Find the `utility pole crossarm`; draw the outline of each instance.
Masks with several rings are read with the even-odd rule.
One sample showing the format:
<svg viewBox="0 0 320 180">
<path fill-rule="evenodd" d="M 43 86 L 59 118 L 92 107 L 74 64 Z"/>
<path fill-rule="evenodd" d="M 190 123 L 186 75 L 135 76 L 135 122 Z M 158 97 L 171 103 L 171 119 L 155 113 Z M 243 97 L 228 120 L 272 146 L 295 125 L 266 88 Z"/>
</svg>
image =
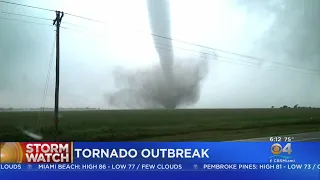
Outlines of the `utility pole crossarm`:
<svg viewBox="0 0 320 180">
<path fill-rule="evenodd" d="M 64 15 L 64 12 L 62 12 L 62 17 L 61 15 L 60 19 L 59 23 L 60 22 L 59 26 L 61 23 L 62 19 Z"/>
<path fill-rule="evenodd" d="M 53 25 L 55 25 L 60 26 L 62 19 L 64 15 L 64 12 L 56 11 L 56 17 L 53 21 Z M 62 14 L 60 18 L 60 12 Z"/>
</svg>

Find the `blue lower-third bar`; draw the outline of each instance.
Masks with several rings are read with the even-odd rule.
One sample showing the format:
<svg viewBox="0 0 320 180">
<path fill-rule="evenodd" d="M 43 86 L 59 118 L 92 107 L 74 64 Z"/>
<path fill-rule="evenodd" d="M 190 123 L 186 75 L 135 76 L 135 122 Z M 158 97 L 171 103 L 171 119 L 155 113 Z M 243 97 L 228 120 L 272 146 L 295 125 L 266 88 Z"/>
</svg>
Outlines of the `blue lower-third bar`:
<svg viewBox="0 0 320 180">
<path fill-rule="evenodd" d="M 281 164 L 267 163 L 263 164 L 259 163 L 222 163 L 202 163 L 200 164 L 184 163 L 134 163 L 130 164 L 126 163 L 111 163 L 89 164 L 91 163 L 84 164 L 80 164 L 74 163 L 76 164 L 0 164 L 0 171 L 294 171 L 320 171 L 320 164 L 289 164 L 279 163 Z"/>
</svg>

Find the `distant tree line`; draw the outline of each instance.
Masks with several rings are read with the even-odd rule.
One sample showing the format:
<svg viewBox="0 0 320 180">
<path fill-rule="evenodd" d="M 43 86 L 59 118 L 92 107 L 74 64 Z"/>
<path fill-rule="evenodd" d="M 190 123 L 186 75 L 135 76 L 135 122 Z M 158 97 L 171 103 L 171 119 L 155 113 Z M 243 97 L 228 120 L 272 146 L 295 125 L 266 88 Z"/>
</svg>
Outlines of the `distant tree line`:
<svg viewBox="0 0 320 180">
<path fill-rule="evenodd" d="M 0 110 L 11 110 L 15 109 L 11 107 L 9 108 L 0 108 Z"/>
<path fill-rule="evenodd" d="M 43 107 L 39 108 L 11 108 L 13 107 L 7 108 L 1 108 L 0 106 L 0 111 L 5 111 L 20 110 L 38 110 L 42 109 L 49 110 L 53 110 L 54 108 Z M 95 110 L 100 110 L 100 108 L 92 108 L 88 107 L 82 108 L 67 108 L 61 107 L 58 109 L 70 109 L 68 110 L 76 109 L 80 109 Z"/>
<path fill-rule="evenodd" d="M 308 106 L 310 107 L 299 106 L 297 103 L 296 105 L 292 107 L 293 108 L 317 108 L 315 107 Z M 280 107 L 280 108 L 286 109 L 287 108 L 292 108 L 290 106 L 285 105 Z M 271 108 L 274 108 L 274 106 L 271 106 Z"/>
</svg>

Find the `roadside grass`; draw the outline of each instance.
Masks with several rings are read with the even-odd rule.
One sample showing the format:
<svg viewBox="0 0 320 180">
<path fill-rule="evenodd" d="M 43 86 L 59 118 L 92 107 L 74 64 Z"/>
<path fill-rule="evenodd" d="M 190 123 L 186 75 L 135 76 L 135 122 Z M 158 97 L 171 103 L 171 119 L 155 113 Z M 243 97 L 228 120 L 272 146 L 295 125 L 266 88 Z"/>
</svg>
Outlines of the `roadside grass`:
<svg viewBox="0 0 320 180">
<path fill-rule="evenodd" d="M 210 109 L 190 110 L 185 109 L 177 110 L 112 110 L 90 111 L 70 111 L 60 112 L 63 116 L 60 121 L 58 131 L 58 140 L 61 141 L 222 141 L 238 139 L 261 137 L 275 135 L 296 133 L 320 130 L 320 109 L 301 109 Z M 44 137 L 44 141 L 52 141 L 55 133 L 53 117 L 53 112 L 44 112 L 42 118 L 39 120 L 39 112 L 0 112 L 0 141 L 34 141 L 24 136 L 16 127 L 20 127 L 34 131 L 40 130 Z"/>
</svg>

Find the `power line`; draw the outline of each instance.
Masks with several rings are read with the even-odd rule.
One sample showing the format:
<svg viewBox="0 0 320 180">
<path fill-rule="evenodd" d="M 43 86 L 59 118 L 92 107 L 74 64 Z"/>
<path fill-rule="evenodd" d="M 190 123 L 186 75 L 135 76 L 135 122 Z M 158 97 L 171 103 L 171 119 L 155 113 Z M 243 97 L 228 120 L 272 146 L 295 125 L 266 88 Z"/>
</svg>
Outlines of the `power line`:
<svg viewBox="0 0 320 180">
<path fill-rule="evenodd" d="M 200 44 L 192 43 L 189 42 L 176 39 L 175 39 L 168 37 L 163 36 L 150 33 L 149 35 L 165 39 L 172 41 L 180 42 L 182 43 L 191 45 L 199 47 L 208 49 L 225 53 L 247 58 L 260 61 L 264 61 L 266 60 L 254 57 L 247 55 L 240 54 L 229 51 L 222 50 L 214 48 L 201 45 Z M 302 69 L 296 66 L 291 65 L 278 62 L 272 62 L 275 64 L 287 66 L 291 66 L 291 67 L 300 69 Z M 69 24 L 92 30 L 96 30 L 88 27 L 75 24 L 67 23 L 65 24 Z M 78 17 L 89 20 L 97 22 L 101 22 L 102 21 L 97 21 L 92 19 L 79 16 L 75 15 L 72 16 Z M 232 58 L 227 57 L 219 56 L 223 58 L 227 58 L 231 59 Z M 243 62 L 247 63 L 251 63 L 253 62 L 244 61 Z M 239 60 L 237 61 L 243 61 L 241 60 L 237 59 Z M 155 43 L 158 44 L 160 43 Z M 315 70 L 310 70 L 313 71 Z M 68 14 L 67 12 L 66 14 Z M 102 23 L 104 23 L 103 21 Z"/>
<path fill-rule="evenodd" d="M 1 17 L 0 18 L 1 19 L 12 21 L 21 22 L 30 24 L 39 25 L 48 26 L 53 27 L 53 25 L 42 23 L 34 22 L 30 21 L 26 21 L 17 19 L 14 19 Z M 69 28 L 63 27 L 61 26 L 60 28 L 64 29 L 68 29 Z"/>
<path fill-rule="evenodd" d="M 309 74 L 313 74 L 320 75 L 320 72 L 316 70 L 312 70 L 301 68 L 297 68 L 299 67 L 284 64 L 280 63 L 279 64 L 275 63 L 273 64 L 280 65 L 278 64 L 283 65 L 279 67 L 275 66 L 271 66 L 272 68 L 276 68 L 285 70 L 294 71 L 305 72 L 309 72 Z M 260 64 L 246 61 L 241 61 L 238 59 L 231 58 L 218 55 L 215 55 L 215 57 L 220 58 L 234 60 L 236 61 L 229 61 L 218 59 L 212 58 L 208 58 L 210 59 L 218 61 L 223 61 L 228 62 L 234 64 L 238 64 L 243 66 L 254 67 L 259 67 L 259 65 Z M 195 51 L 182 48 L 173 46 L 171 46 L 171 48 L 176 48 L 181 49 L 187 51 L 195 52 L 207 55 L 213 55 L 211 54 L 200 52 Z M 157 47 L 155 48 L 169 51 L 173 51 L 173 49 L 168 49 Z M 292 69 L 284 68 L 283 66 L 292 67 L 297 69 Z M 247 65 L 249 64 L 243 64 L 246 63 L 253 64 L 249 66 Z M 154 44 L 158 44 L 162 45 L 164 44 L 156 43 Z M 242 62 L 244 63 L 239 63 L 239 61 Z M 169 45 L 167 46 L 170 47 Z"/>
<path fill-rule="evenodd" d="M 55 12 L 55 10 L 46 8 L 39 7 L 37 6 L 33 6 L 17 3 L 10 2 L 6 1 L 0 0 L 0 3 L 4 3 L 14 5 L 26 7 L 31 8 L 42 10 L 48 11 Z M 64 14 L 79 18 L 95 22 L 102 23 L 106 24 L 106 22 L 101 21 L 90 18 L 89 18 L 82 16 L 77 15 L 69 13 L 66 13 Z"/>
<path fill-rule="evenodd" d="M 180 40 L 171 38 L 172 37 L 167 37 L 155 34 L 150 33 L 151 36 L 157 37 L 169 40 L 183 43 L 195 46 L 212 50 L 235 55 L 243 57 L 260 61 L 265 61 L 262 59 L 258 58 L 247 55 L 245 55 L 229 51 L 219 49 L 206 46 L 198 44 Z M 44 8 L 33 6 L 16 3 L 7 2 L 7 1 L 0 0 L 0 2 L 15 5 L 27 7 L 32 8 L 40 9 L 50 11 L 55 11 L 53 10 Z M 106 22 L 101 21 L 86 17 L 73 14 L 69 13 L 64 13 L 67 15 L 91 21 L 100 23 L 107 24 Z M 68 24 L 77 26 L 81 27 L 81 25 L 71 24 L 73 23 L 66 23 Z M 292 66 L 293 67 L 292 65 L 288 65 L 288 66 Z M 295 67 L 293 68 L 297 68 L 299 67 Z M 278 64 L 280 64 L 279 62 Z"/>
<path fill-rule="evenodd" d="M 209 53 L 207 53 L 199 51 L 192 50 L 179 47 L 169 45 L 155 42 L 153 41 L 154 44 L 156 44 L 169 47 L 174 48 L 175 48 L 187 51 L 198 53 L 206 55 L 219 57 L 232 60 L 236 60 L 242 62 L 252 64 L 257 64 L 252 62 L 240 60 L 239 59 L 235 59 L 227 57 L 217 55 Z"/>
<path fill-rule="evenodd" d="M 26 17 L 38 19 L 47 20 L 52 21 L 52 19 L 48 18 L 44 18 L 36 16 L 32 16 L 18 13 L 14 13 L 1 11 L 1 13 L 11 15 Z M 71 23 L 65 22 L 63 23 L 66 24 L 67 24 L 80 27 L 86 28 L 87 27 Z"/>
<path fill-rule="evenodd" d="M 211 53 L 207 53 L 199 51 L 187 49 L 175 46 L 164 44 L 153 41 L 153 42 L 155 45 L 159 45 L 175 48 L 187 51 L 198 53 L 211 56 L 218 56 Z M 253 64 L 257 64 L 252 62 L 246 61 L 241 60 L 228 57 L 220 56 L 219 57 L 221 58 L 233 60 L 235 60 L 246 63 Z M 97 29 L 91 29 L 87 27 L 83 26 L 81 27 L 84 28 L 91 30 L 95 30 Z M 78 30 L 72 29 L 68 29 L 71 30 L 77 31 Z M 102 31 L 103 30 L 96 30 L 98 31 Z M 77 24 L 72 24 L 75 25 Z"/>
<path fill-rule="evenodd" d="M 70 13 L 66 13 L 64 14 L 68 15 L 79 18 L 91 21 L 104 24 L 108 24 L 105 22 L 101 21 L 90 18 L 85 17 L 77 15 L 75 15 Z"/>
<path fill-rule="evenodd" d="M 233 64 L 241 65 L 243 66 L 254 67 L 258 67 L 257 64 L 250 65 L 242 63 L 236 61 L 232 61 L 217 59 L 218 58 L 229 59 L 233 60 L 235 59 L 230 58 L 217 55 L 214 56 L 216 57 L 200 56 L 201 57 L 210 59 L 214 61 L 220 61 L 227 62 Z M 158 49 L 162 50 L 169 51 L 173 52 L 174 49 L 168 49 L 160 47 L 155 47 Z M 247 62 L 243 61 L 246 63 L 250 63 L 251 62 Z M 177 47 L 172 47 L 175 48 Z M 184 50 L 183 48 L 182 50 Z"/>
<path fill-rule="evenodd" d="M 45 107 L 45 106 L 47 95 L 49 83 L 51 71 L 52 70 L 53 58 L 55 50 L 55 47 L 56 39 L 54 35 L 54 40 L 52 48 L 51 56 L 50 57 L 48 70 L 46 80 L 44 89 L 43 93 L 43 97 L 41 105 L 41 109 L 39 113 L 38 122 L 38 129 L 39 131 L 41 127 L 40 126 L 40 121 L 42 120 L 43 114 Z"/>
<path fill-rule="evenodd" d="M 23 4 L 10 2 L 6 1 L 0 0 L 0 3 L 4 3 L 14 5 L 26 7 L 36 9 L 48 11 L 55 12 L 55 10 L 44 8 L 35 6 L 25 5 Z"/>
<path fill-rule="evenodd" d="M 151 33 L 149 33 L 151 36 L 158 37 L 160 38 L 178 42 L 195 46 L 199 47 L 216 51 L 225 53 L 247 58 L 260 61 L 265 61 L 264 59 L 258 58 L 251 56 L 237 53 L 229 51 L 219 49 L 206 46 L 195 43 L 193 43 L 168 37 L 163 36 Z M 288 66 L 299 69 L 309 71 L 315 72 L 319 74 L 319 72 L 315 70 L 305 69 L 292 65 L 282 63 L 278 62 L 272 62 L 272 64 L 275 64 L 284 66 Z M 95 20 L 93 19 L 67 13 L 66 14 L 76 17 L 92 21 L 106 24 L 106 22 Z M 251 63 L 253 62 L 244 61 L 243 62 L 247 63 Z M 220 57 L 224 58 L 228 58 L 226 57 L 224 57 L 220 56 Z M 238 61 L 240 61 L 239 59 Z"/>
<path fill-rule="evenodd" d="M 46 24 L 44 23 L 40 23 L 28 21 L 21 20 L 17 19 L 14 19 L 1 17 L 0 18 L 1 19 L 7 20 L 20 22 L 27 23 L 36 25 L 40 25 L 53 27 L 53 25 Z"/>
<path fill-rule="evenodd" d="M 172 48 L 180 49 L 186 51 L 202 54 L 208 56 L 218 57 L 221 58 L 225 59 L 234 60 L 242 62 L 249 64 L 252 64 L 257 66 L 257 63 L 246 61 L 241 60 L 228 57 L 226 57 L 210 53 L 207 53 L 199 51 L 183 48 L 175 46 L 173 46 L 169 45 L 156 42 L 153 41 L 153 44 L 157 45 L 166 46 Z M 157 47 L 155 48 L 169 51 L 173 51 L 173 49 L 168 49 Z M 242 64 L 240 63 L 234 62 L 235 61 L 218 60 L 219 61 L 224 61 L 232 63 L 233 62 L 236 64 Z M 82 32 L 80 31 L 76 31 L 78 30 L 68 28 L 68 30 L 72 30 L 78 32 Z M 209 59 L 217 60 L 218 59 L 210 58 Z"/>
<path fill-rule="evenodd" d="M 239 56 L 247 58 L 261 61 L 263 59 L 261 59 L 254 57 L 237 53 L 232 52 L 210 47 L 194 43 L 189 42 L 176 39 L 169 37 L 167 37 L 155 34 L 149 33 L 149 35 L 156 37 L 165 39 L 178 42 L 195 46 L 208 49 L 217 51 L 222 52 Z M 65 14 L 80 18 L 95 22 L 106 24 L 108 23 L 101 21 L 99 21 L 94 19 L 81 16 L 75 15 L 69 13 L 65 13 Z"/>
<path fill-rule="evenodd" d="M 228 51 L 221 50 L 214 48 L 209 47 L 185 41 L 175 39 L 168 37 L 158 35 L 154 34 L 150 34 L 150 35 L 161 38 L 166 39 L 171 41 L 175 41 L 187 44 L 209 49 L 226 53 L 240 56 L 244 57 L 261 61 L 266 61 L 262 59 L 260 59 L 246 55 L 244 55 Z M 276 64 L 278 65 L 291 67 L 302 70 L 312 72 L 316 72 L 318 75 L 319 73 L 319 72 L 315 70 L 305 69 L 295 66 L 278 62 L 272 62 L 272 64 Z M 7 18 L 0 17 L 2 19 L 16 21 L 33 24 L 41 25 L 52 26 L 47 24 L 33 22 L 20 20 Z M 31 17 L 39 19 L 52 20 L 50 19 L 33 16 L 26 15 L 14 13 L 7 12 L 3 12 L 3 13 L 22 16 L 29 17 Z M 65 14 L 67 14 L 76 17 L 92 21 L 97 22 L 104 23 L 106 22 L 99 21 L 89 18 L 68 13 Z M 175 47 L 171 46 L 174 48 L 178 48 L 186 50 L 204 54 L 209 54 L 207 53 L 200 52 L 198 51 L 190 50 L 178 47 Z M 90 28 L 83 26 L 71 23 L 65 23 L 67 24 L 90 29 Z M 170 45 L 167 45 L 159 43 L 153 42 L 153 43 L 170 47 Z M 227 59 L 234 59 L 227 57 L 219 56 L 219 57 Z M 252 63 L 254 62 L 243 61 L 241 62 L 248 63 Z M 35 7 L 33 6 L 24 5 L 22 6 L 31 7 Z M 13 4 L 18 5 L 22 5 L 20 4 L 14 3 Z M 63 29 L 67 29 L 69 28 L 61 27 Z M 0 0 L 0 2 L 5 2 L 3 1 L 2 1 Z M 239 59 L 236 61 L 240 61 Z M 12 4 L 12 3 L 8 3 L 11 4 Z"/>
<path fill-rule="evenodd" d="M 217 57 L 225 59 L 234 60 L 249 64 L 252 64 L 256 66 L 249 66 L 252 67 L 257 67 L 257 63 L 246 61 L 241 60 L 228 57 L 226 57 L 210 53 L 207 53 L 199 51 L 183 48 L 175 46 L 173 46 L 156 42 L 153 41 L 153 44 L 157 45 L 166 46 L 170 48 L 174 48 L 179 49 L 186 51 L 197 53 L 201 54 L 206 55 L 206 59 L 208 55 L 209 56 Z M 219 61 L 223 61 L 236 64 L 245 65 L 247 64 L 245 64 L 239 63 L 234 61 L 220 60 L 213 58 L 208 58 L 210 59 Z M 173 51 L 173 49 L 167 49 L 159 47 L 156 46 L 157 49 L 165 50 L 169 51 Z M 70 29 L 70 28 L 67 30 L 72 30 L 77 32 L 81 32 L 74 29 Z M 86 28 L 85 26 L 84 28 Z M 92 28 L 91 30 L 93 30 Z"/>
<path fill-rule="evenodd" d="M 319 75 L 319 71 L 301 68 L 299 67 L 287 64 L 275 62 L 272 62 L 272 64 L 274 64 L 282 66 L 283 67 L 279 67 L 273 66 L 275 68 L 294 71 L 296 70 L 283 68 L 286 67 L 292 67 L 298 69 L 301 73 L 302 71 L 306 72 L 310 72 L 310 73 Z M 258 67 L 259 66 L 255 63 L 232 58 L 228 57 L 220 56 L 221 55 L 216 55 L 216 57 L 233 60 L 233 61 L 220 60 L 218 61 L 223 61 L 235 64 L 243 65 L 244 66 L 248 66 L 247 64 L 243 64 L 243 63 L 247 63 L 255 65 L 254 67 Z M 214 56 L 213 54 L 187 49 L 179 47 L 167 45 L 165 44 L 154 42 L 152 43 L 156 44 L 161 45 L 173 48 L 175 48 L 187 51 L 199 53 L 201 54 Z M 20 20 L 7 18 L 0 17 L 0 19 L 15 21 L 32 24 L 39 25 L 49 26 L 52 27 L 52 25 L 42 23 L 38 23 L 34 22 Z M 157 47 L 157 48 L 165 50 L 169 50 L 167 49 L 161 48 Z M 69 28 L 63 27 L 60 28 L 64 29 L 68 29 Z M 244 62 L 242 63 L 240 63 L 236 61 Z M 249 66 L 252 67 L 254 66 Z M 212 57 L 211 59 L 213 59 Z"/>
<path fill-rule="evenodd" d="M 222 50 L 214 48 L 201 45 L 200 44 L 192 43 L 189 42 L 176 39 L 159 35 L 153 34 L 149 34 L 152 36 L 153 36 L 165 39 L 172 41 L 180 42 L 186 44 L 208 49 L 225 53 L 247 58 L 260 61 L 266 61 L 266 60 L 254 57 L 247 55 L 240 54 L 229 51 Z M 293 65 L 277 62 L 272 62 L 272 64 L 275 64 L 283 66 L 290 66 L 290 67 L 314 72 L 319 73 L 319 72 L 315 70 L 305 69 Z M 92 19 L 79 16 L 73 15 L 73 16 L 77 17 L 81 17 L 81 18 L 97 22 L 102 22 L 100 21 L 92 20 Z M 73 24 L 71 25 L 77 26 L 88 29 L 95 30 L 84 26 L 83 26 L 75 24 Z M 232 59 L 234 58 L 232 58 L 220 56 L 221 58 Z M 244 61 L 243 62 L 247 63 L 251 63 L 253 62 Z M 237 59 L 239 60 L 237 61 L 243 61 L 241 60 Z M 161 44 L 159 43 L 154 43 L 157 44 Z M 104 23 L 103 21 L 102 23 Z M 70 22 L 69 24 L 71 24 Z M 164 45 L 163 43 L 162 45 Z"/>
<path fill-rule="evenodd" d="M 20 16 L 32 18 L 46 20 L 48 20 L 52 21 L 52 19 L 39 17 L 35 16 L 26 15 L 24 14 L 14 13 L 1 11 L 1 13 L 11 15 Z"/>
<path fill-rule="evenodd" d="M 316 70 L 306 69 L 296 66 L 288 64 L 277 62 L 272 62 L 273 65 L 285 66 L 295 68 L 300 70 L 301 71 L 306 71 L 314 73 L 319 74 L 319 71 Z M 202 52 L 194 50 L 187 49 L 179 47 L 169 45 L 160 43 L 153 41 L 154 44 L 156 44 L 173 48 L 175 48 L 187 51 L 194 52 L 206 55 L 210 55 L 212 56 L 213 54 Z M 226 59 L 237 61 L 243 62 L 244 63 L 256 65 L 258 68 L 259 64 L 258 66 L 259 63 L 249 62 L 251 61 L 246 61 L 234 58 L 228 57 L 217 55 L 216 56 L 221 58 Z M 77 31 L 78 30 L 72 29 L 68 29 L 71 30 Z M 265 60 L 260 60 L 263 61 L 267 61 Z M 82 28 L 86 28 L 88 27 L 84 27 Z M 281 67 L 277 67 L 275 68 L 279 68 Z M 95 29 L 90 29 L 92 30 L 94 30 Z M 87 28 L 89 29 L 91 28 Z M 158 46 L 157 48 L 159 48 Z M 230 62 L 229 60 L 228 62 Z"/>
<path fill-rule="evenodd" d="M 320 74 L 320 72 L 317 70 L 308 69 L 300 68 L 300 67 L 288 64 L 277 62 L 272 62 L 272 64 L 274 64 L 282 66 L 286 66 L 294 68 L 303 70 L 308 71 L 312 71 L 317 73 Z"/>
<path fill-rule="evenodd" d="M 169 40 L 178 42 L 195 46 L 203 48 L 217 51 L 222 52 L 239 56 L 260 61 L 264 59 L 261 59 L 254 57 L 237 53 L 229 51 L 219 49 L 206 46 L 194 43 L 189 42 L 176 39 L 169 37 L 167 37 L 151 33 L 148 33 L 152 36 Z M 91 21 L 96 22 L 107 24 L 106 22 L 100 21 L 94 19 L 81 16 L 70 14 L 68 13 L 64 13 L 75 17 L 76 17 L 84 19 Z"/>
<path fill-rule="evenodd" d="M 220 61 L 227 62 L 233 64 L 242 65 L 240 66 L 255 67 L 255 68 L 259 67 L 259 65 L 255 63 L 251 63 L 253 65 L 245 64 L 244 63 L 250 63 L 250 62 L 243 61 L 243 63 L 239 63 L 242 61 L 238 62 L 237 61 L 239 60 L 233 58 L 225 57 L 217 55 L 216 57 L 219 58 L 234 60 L 238 60 L 236 61 L 231 61 L 218 59 L 205 57 L 203 58 L 207 58 L 216 61 Z M 298 69 L 290 69 L 282 67 L 275 66 L 271 66 L 270 69 L 277 69 L 291 71 L 295 71 L 305 73 L 316 75 L 320 75 L 320 73 L 318 71 L 314 70 L 309 70 L 300 68 Z M 169 49 L 158 47 L 155 48 L 168 51 L 173 51 L 173 49 Z"/>
<path fill-rule="evenodd" d="M 201 45 L 200 44 L 192 43 L 185 41 L 180 40 L 171 38 L 172 37 L 167 37 L 155 34 L 150 33 L 150 35 L 161 38 L 166 39 L 173 41 L 179 42 L 195 46 L 203 48 L 209 49 L 226 53 L 231 54 L 248 58 L 256 60 L 263 60 L 258 58 L 246 55 L 241 54 L 228 51 L 222 50 L 215 48 L 210 47 Z M 107 24 L 107 23 L 102 21 L 96 20 L 95 19 L 86 17 L 73 14 L 65 12 L 66 15 L 68 15 L 79 18 L 91 21 L 100 23 Z M 12 3 L 5 1 L 0 0 L 0 2 L 16 5 L 22 6 L 39 9 L 50 11 L 54 11 L 54 10 L 43 8 L 38 7 L 34 6 L 25 5 L 16 3 Z"/>
<path fill-rule="evenodd" d="M 150 35 L 161 38 L 173 41 L 180 42 L 182 43 L 191 45 L 199 47 L 208 49 L 216 51 L 218 51 L 226 53 L 235 55 L 248 58 L 261 61 L 263 59 L 256 58 L 251 56 L 245 55 L 240 54 L 228 51 L 218 49 L 206 46 L 201 45 L 194 43 L 192 43 L 185 41 L 180 40 L 171 38 L 172 37 L 167 37 L 159 35 L 153 34 L 151 33 Z"/>
<path fill-rule="evenodd" d="M 24 14 L 17 13 L 7 12 L 1 11 L 1 13 L 11 15 L 26 17 L 38 19 L 47 20 L 52 21 L 52 19 L 48 18 L 44 18 L 36 16 L 32 16 Z M 65 22 L 63 23 L 66 24 L 67 24 L 79 27 L 87 28 L 87 27 L 71 23 Z M 63 26 L 62 28 L 64 28 Z"/>
<path fill-rule="evenodd" d="M 239 60 L 241 59 L 236 59 L 228 57 L 220 56 L 214 55 L 216 54 L 202 52 L 200 51 L 192 50 L 188 49 L 175 46 L 164 44 L 156 42 L 153 41 L 153 44 L 158 45 L 166 46 L 168 47 L 184 50 L 184 51 L 188 51 L 197 53 L 209 56 L 212 56 L 221 57 L 219 58 L 234 60 L 250 64 L 255 64 L 256 66 L 256 63 L 247 61 Z M 74 29 L 67 29 L 69 30 L 73 30 L 78 32 L 80 32 Z M 155 48 L 163 49 L 165 48 L 161 48 L 157 47 Z M 85 28 L 87 27 L 82 27 Z M 90 29 L 93 30 L 95 29 Z"/>
<path fill-rule="evenodd" d="M 221 52 L 229 54 L 231 54 L 243 57 L 260 61 L 264 61 L 266 60 L 246 55 L 237 53 L 229 51 L 219 49 L 206 46 L 198 44 L 171 38 L 172 37 L 167 37 L 155 34 L 150 33 L 152 36 L 161 38 L 182 43 L 191 45 L 203 48 Z M 1 0 L 0 1 L 0 2 L 14 5 L 32 8 L 38 9 L 55 12 L 55 10 L 45 8 L 34 6 L 26 5 L 18 3 L 14 3 Z M 107 24 L 106 22 L 101 21 L 86 17 L 73 14 L 69 13 L 64 13 L 67 15 L 91 21 L 100 23 Z M 291 65 L 277 62 L 273 62 L 273 63 L 286 66 L 292 66 L 290 67 L 301 69 L 301 68 Z M 81 27 L 81 25 L 78 25 L 70 23 L 65 23 L 68 24 Z M 60 28 L 66 29 L 68 29 L 64 27 L 62 27 Z M 20 22 L 24 22 L 26 21 L 22 21 Z M 40 23 L 35 23 L 38 24 Z M 4 19 L 3 17 L 2 19 Z M 82 27 L 84 27 L 83 25 Z M 312 69 L 311 71 L 313 71 Z"/>
</svg>

